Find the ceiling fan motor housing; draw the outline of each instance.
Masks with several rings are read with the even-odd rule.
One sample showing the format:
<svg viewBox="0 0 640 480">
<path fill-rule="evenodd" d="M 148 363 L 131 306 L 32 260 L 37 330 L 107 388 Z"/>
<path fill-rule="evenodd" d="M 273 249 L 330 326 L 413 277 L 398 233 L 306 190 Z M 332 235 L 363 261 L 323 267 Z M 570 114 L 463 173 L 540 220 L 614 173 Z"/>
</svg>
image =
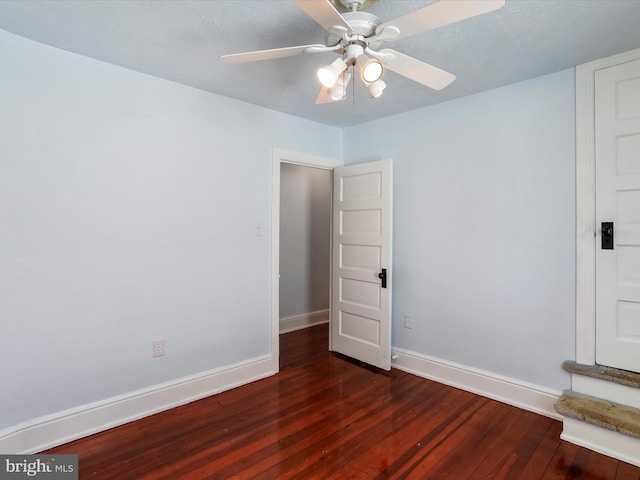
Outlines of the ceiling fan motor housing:
<svg viewBox="0 0 640 480">
<path fill-rule="evenodd" d="M 347 33 L 345 28 L 337 27 L 333 27 L 326 32 L 325 40 L 327 45 L 335 45 L 339 44 L 343 47 L 336 52 L 346 55 L 348 59 L 354 59 L 363 54 L 364 48 L 371 46 L 367 38 L 375 35 L 376 29 L 382 22 L 377 16 L 366 12 L 348 12 L 342 15 L 348 23 L 352 30 L 352 33 Z"/>
<path fill-rule="evenodd" d="M 354 34 L 360 35 L 367 37 L 374 35 L 377 27 L 383 22 L 378 17 L 370 13 L 364 12 L 348 12 L 342 15 L 352 28 Z"/>
</svg>

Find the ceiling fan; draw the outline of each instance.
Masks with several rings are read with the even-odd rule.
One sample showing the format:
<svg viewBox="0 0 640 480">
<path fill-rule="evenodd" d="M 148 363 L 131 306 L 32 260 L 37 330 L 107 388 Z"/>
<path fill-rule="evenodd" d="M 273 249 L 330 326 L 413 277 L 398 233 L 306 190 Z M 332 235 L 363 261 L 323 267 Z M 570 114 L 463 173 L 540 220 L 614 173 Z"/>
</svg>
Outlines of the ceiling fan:
<svg viewBox="0 0 640 480">
<path fill-rule="evenodd" d="M 302 10 L 326 30 L 324 44 L 311 44 L 224 55 L 219 58 L 226 63 L 240 63 L 273 59 L 322 52 L 334 52 L 340 55 L 333 62 L 318 69 L 317 75 L 322 87 L 315 103 L 320 104 L 343 100 L 346 96 L 346 88 L 349 83 L 355 66 L 359 67 L 362 79 L 368 89 L 371 98 L 379 97 L 387 86 L 381 77 L 385 68 L 438 91 L 447 86 L 456 78 L 453 74 L 391 49 L 378 49 L 383 42 L 399 39 L 499 9 L 504 5 L 505 0 L 441 0 L 390 21 L 383 22 L 375 15 L 362 11 L 379 0 L 293 0 Z M 336 7 L 347 11 L 342 15 Z"/>
</svg>

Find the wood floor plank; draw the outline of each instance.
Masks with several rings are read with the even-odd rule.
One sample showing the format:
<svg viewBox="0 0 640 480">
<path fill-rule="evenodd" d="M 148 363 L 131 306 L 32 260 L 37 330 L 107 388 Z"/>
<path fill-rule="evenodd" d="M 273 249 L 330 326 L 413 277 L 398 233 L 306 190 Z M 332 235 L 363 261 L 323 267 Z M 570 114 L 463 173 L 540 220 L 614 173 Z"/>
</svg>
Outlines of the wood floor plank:
<svg viewBox="0 0 640 480">
<path fill-rule="evenodd" d="M 411 380 L 411 394 L 386 405 L 386 412 L 378 412 L 361 422 L 356 422 L 353 426 L 353 433 L 361 437 L 355 439 L 346 452 L 347 456 L 343 459 L 344 469 L 348 469 L 350 478 L 374 478 L 382 472 L 391 473 L 390 465 L 397 456 L 406 453 L 418 443 L 423 436 L 425 431 L 429 431 L 435 424 L 433 417 L 428 414 L 435 404 L 445 404 L 459 397 L 460 393 L 443 388 L 434 388 L 430 385 L 415 381 L 414 376 Z M 329 470 L 322 473 L 327 478 L 342 478 L 343 473 L 333 473 Z"/>
<path fill-rule="evenodd" d="M 618 462 L 618 465 L 615 477 L 615 480 L 640 480 L 640 473 L 639 468 L 624 462 Z"/>
<path fill-rule="evenodd" d="M 312 479 L 333 480 L 434 479 L 438 480 L 491 479 L 545 480 L 558 479 L 640 480 L 640 469 L 560 440 L 560 422 L 396 370 L 385 372 L 327 351 L 328 330 L 325 324 L 281 336 L 281 372 L 274 376 L 51 449 L 45 453 L 73 453 L 79 455 L 80 479 L 157 480 L 245 479 L 250 480 Z"/>
<path fill-rule="evenodd" d="M 521 432 L 518 441 L 514 444 L 512 452 L 508 460 L 495 475 L 496 478 L 521 478 L 530 468 L 528 463 L 540 445 L 549 429 L 549 425 L 553 422 L 550 420 L 543 420 L 537 415 L 530 412 L 526 412 L 524 417 L 533 416 L 532 420 L 531 427 Z M 529 476 L 533 476 L 532 472 L 529 472 Z"/>
<path fill-rule="evenodd" d="M 567 442 L 561 442 L 548 463 L 542 478 L 546 480 L 567 479 L 572 479 L 579 478 L 579 475 L 583 473 L 579 467 L 574 465 L 574 460 L 581 447 Z"/>
<path fill-rule="evenodd" d="M 521 418 L 524 412 L 516 408 L 505 408 L 501 405 L 496 414 L 496 423 L 493 427 L 482 432 L 485 435 L 478 439 L 477 444 L 469 447 L 468 451 L 462 450 L 457 450 L 453 456 L 458 461 L 456 468 L 452 470 L 442 478 L 450 480 L 456 480 L 464 478 L 471 478 L 479 471 L 479 466 L 489 457 L 495 452 L 499 450 L 502 440 L 505 436 Z"/>
<path fill-rule="evenodd" d="M 461 433 L 467 426 L 469 422 L 474 422 L 481 414 L 483 408 L 489 403 L 488 399 L 473 396 L 459 406 L 459 410 L 455 412 L 448 418 L 434 431 L 421 439 L 420 444 L 424 446 L 419 453 L 410 460 L 404 470 L 397 478 L 402 479 L 415 479 L 428 477 L 434 467 L 456 448 L 456 440 L 460 437 L 455 433 Z"/>
<path fill-rule="evenodd" d="M 540 432 L 539 442 L 534 452 L 525 464 L 521 464 L 517 472 L 513 471 L 512 474 L 517 474 L 517 478 L 524 480 L 538 480 L 542 478 L 546 469 L 548 461 L 553 455 L 561 442 L 560 437 L 562 428 L 560 423 L 548 418 L 546 423 L 547 429 Z"/>
<path fill-rule="evenodd" d="M 436 448 L 449 432 L 455 429 L 457 424 L 460 420 L 459 416 L 477 400 L 468 396 L 466 392 L 452 390 L 436 408 L 430 408 L 415 419 L 416 425 L 421 428 L 411 436 L 411 442 L 398 457 L 391 462 L 380 477 L 389 475 L 393 478 L 403 478 L 410 474 L 415 468 L 420 458 L 424 456 L 426 452 Z M 399 436 L 404 435 L 405 431 L 399 432 Z"/>
<path fill-rule="evenodd" d="M 323 405 L 318 405 L 318 413 L 324 419 L 323 424 L 316 427 L 298 441 L 284 440 L 288 447 L 289 456 L 285 457 L 284 461 L 290 463 L 297 463 L 303 456 L 307 462 L 312 455 L 311 450 L 318 445 L 325 443 L 339 444 L 334 437 L 340 432 L 339 436 L 352 437 L 351 424 L 356 421 L 362 416 L 366 416 L 370 411 L 374 411 L 389 400 L 382 396 L 377 396 L 378 385 L 373 384 L 350 382 L 347 388 L 343 388 L 328 400 L 335 406 L 341 404 L 345 398 L 350 401 L 339 409 L 332 408 L 333 412 L 328 412 Z M 265 472 L 267 476 L 271 475 L 272 469 L 281 470 L 287 467 L 273 462 L 277 459 L 272 457 L 244 472 L 257 477 Z M 383 376 L 377 380 L 381 382 L 391 381 Z M 397 388 L 400 393 L 403 388 L 401 384 L 397 384 Z M 400 377 L 397 381 L 405 383 L 404 377 Z M 354 367 L 358 371 L 363 374 L 361 367 Z M 276 456 L 281 457 L 281 447 Z"/>
<path fill-rule="evenodd" d="M 602 455 L 591 455 L 589 451 L 582 450 L 588 452 L 585 464 L 584 471 L 595 478 L 600 479 L 605 478 L 610 479 L 615 478 L 616 473 L 619 462 L 613 458 Z"/>
<path fill-rule="evenodd" d="M 433 430 L 439 423 L 439 419 L 430 414 L 435 405 L 444 405 L 457 402 L 463 392 L 444 388 L 435 388 L 429 384 L 420 385 L 421 382 L 413 382 L 414 386 L 406 404 L 396 402 L 391 406 L 392 413 L 380 426 L 384 428 L 374 428 L 365 435 L 369 440 L 369 445 L 360 444 L 360 448 L 352 453 L 346 468 L 348 468 L 348 478 L 387 478 L 406 462 L 395 462 L 397 458 L 409 458 L 422 448 L 420 442 L 426 432 Z M 345 474 L 340 471 L 332 474 L 328 479 L 342 479 Z"/>
</svg>

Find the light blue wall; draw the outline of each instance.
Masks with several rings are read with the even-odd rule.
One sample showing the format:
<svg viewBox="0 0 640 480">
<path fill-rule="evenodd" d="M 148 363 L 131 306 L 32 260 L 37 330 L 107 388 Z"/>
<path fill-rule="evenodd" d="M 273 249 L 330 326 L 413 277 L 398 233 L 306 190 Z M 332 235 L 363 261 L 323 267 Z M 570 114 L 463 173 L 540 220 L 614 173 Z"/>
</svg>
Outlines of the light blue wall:
<svg viewBox="0 0 640 480">
<path fill-rule="evenodd" d="M 344 158 L 348 165 L 387 157 L 394 159 L 394 251 L 393 346 L 555 389 L 569 388 L 569 376 L 560 369 L 561 361 L 574 358 L 575 295 L 575 167 L 574 70 L 568 70 L 344 130 Z M 404 313 L 413 313 L 414 327 L 410 330 L 403 327 Z"/>
<path fill-rule="evenodd" d="M 272 148 L 276 147 L 340 160 L 343 131 L 131 71 L 43 45 L 0 31 L 0 286 L 0 363 L 4 372 L 0 400 L 0 429 L 34 418 L 270 353 L 271 323 L 270 240 Z M 166 338 L 166 357 L 151 358 L 151 341 L 160 336 Z M 266 225 L 262 237 L 253 235 L 257 221 Z"/>
</svg>

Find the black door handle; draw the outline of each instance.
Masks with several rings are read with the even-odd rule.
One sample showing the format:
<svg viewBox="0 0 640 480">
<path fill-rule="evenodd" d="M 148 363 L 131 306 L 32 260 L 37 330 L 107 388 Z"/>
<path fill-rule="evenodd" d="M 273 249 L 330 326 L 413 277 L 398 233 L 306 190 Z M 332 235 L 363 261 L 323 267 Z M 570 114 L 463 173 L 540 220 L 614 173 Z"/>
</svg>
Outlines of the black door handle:
<svg viewBox="0 0 640 480">
<path fill-rule="evenodd" d="M 614 222 L 602 222 L 601 227 L 601 249 L 614 249 Z"/>
<path fill-rule="evenodd" d="M 381 272 L 381 273 L 378 274 L 378 278 L 381 279 L 381 288 L 387 288 L 387 269 L 385 268 L 383 268 Z"/>
</svg>

